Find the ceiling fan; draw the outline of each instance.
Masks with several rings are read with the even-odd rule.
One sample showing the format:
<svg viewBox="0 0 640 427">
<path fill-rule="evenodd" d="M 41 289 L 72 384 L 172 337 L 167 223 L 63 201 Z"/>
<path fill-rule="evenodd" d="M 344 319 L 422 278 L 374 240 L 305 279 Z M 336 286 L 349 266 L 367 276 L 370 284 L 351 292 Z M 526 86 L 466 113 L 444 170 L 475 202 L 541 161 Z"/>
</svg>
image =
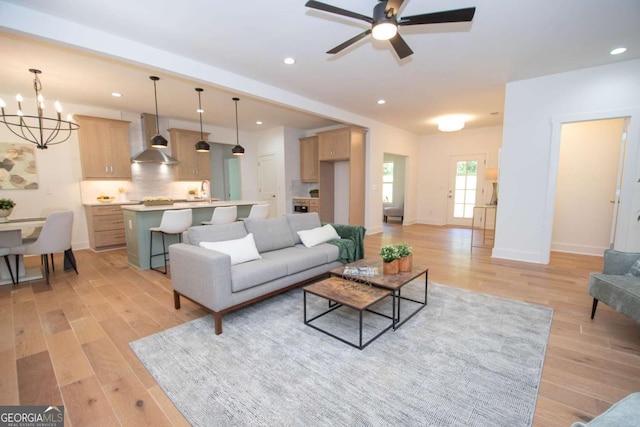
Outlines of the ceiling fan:
<svg viewBox="0 0 640 427">
<path fill-rule="evenodd" d="M 398 32 L 398 26 L 445 23 L 462 22 L 467 22 L 472 20 L 475 13 L 475 7 L 466 8 L 397 18 L 398 11 L 405 0 L 379 0 L 378 4 L 374 6 L 372 17 L 367 16 L 313 0 L 308 0 L 305 5 L 311 8 L 336 14 L 361 20 L 370 23 L 372 27 L 328 51 L 329 54 L 336 54 L 370 34 L 377 40 L 389 40 L 398 56 L 402 59 L 414 53 Z"/>
</svg>

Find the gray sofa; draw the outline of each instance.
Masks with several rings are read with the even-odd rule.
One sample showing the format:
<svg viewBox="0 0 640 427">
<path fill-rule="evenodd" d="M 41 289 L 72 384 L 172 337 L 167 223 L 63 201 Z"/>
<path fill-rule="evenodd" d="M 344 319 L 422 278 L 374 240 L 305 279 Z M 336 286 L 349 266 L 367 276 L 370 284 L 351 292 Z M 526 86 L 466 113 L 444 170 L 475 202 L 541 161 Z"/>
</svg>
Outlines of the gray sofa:
<svg viewBox="0 0 640 427">
<path fill-rule="evenodd" d="M 214 314 L 216 335 L 222 333 L 222 318 L 223 314 L 327 275 L 330 269 L 343 265 L 343 261 L 361 259 L 364 255 L 363 242 L 365 228 L 357 226 L 333 225 L 341 239 L 333 243 L 323 243 L 309 248 L 302 244 L 297 232 L 303 230 L 310 230 L 322 226 L 317 213 L 291 214 L 275 218 L 261 219 L 249 219 L 229 224 L 193 226 L 184 234 L 183 243 L 173 244 L 169 248 L 175 309 L 180 309 L 180 296 L 185 297 L 210 310 Z M 248 233 L 252 233 L 256 248 L 262 258 L 232 265 L 230 255 L 198 246 L 202 242 L 226 242 L 246 237 Z M 346 253 L 351 259 L 344 259 Z"/>
<path fill-rule="evenodd" d="M 617 311 L 640 323 L 640 271 L 636 263 L 640 258 L 640 253 L 630 253 L 611 250 L 606 250 L 604 254 L 604 267 L 602 273 L 591 273 L 588 282 L 588 293 L 594 297 L 592 308 L 591 319 L 595 316 L 598 301 L 602 301 Z"/>
</svg>

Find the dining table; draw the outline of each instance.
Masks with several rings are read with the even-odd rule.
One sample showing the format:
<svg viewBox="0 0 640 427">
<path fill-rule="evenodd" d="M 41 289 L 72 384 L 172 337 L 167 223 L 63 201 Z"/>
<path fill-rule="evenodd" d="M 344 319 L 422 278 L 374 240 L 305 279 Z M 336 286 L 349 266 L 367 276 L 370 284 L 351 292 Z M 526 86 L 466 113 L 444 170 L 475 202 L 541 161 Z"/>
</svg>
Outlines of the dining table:
<svg viewBox="0 0 640 427">
<path fill-rule="evenodd" d="M 46 218 L 42 217 L 36 217 L 34 218 L 20 218 L 10 219 L 4 222 L 0 222 L 0 246 L 10 247 L 19 245 L 23 243 L 23 232 L 32 229 L 36 229 L 44 225 Z M 43 278 L 42 270 L 38 267 L 25 268 L 25 264 L 22 259 L 19 265 L 19 278 L 20 282 L 40 279 Z M 11 276 L 7 268 L 6 263 L 2 262 L 0 265 L 0 285 L 12 284 Z M 9 255 L 11 265 L 13 269 L 15 265 L 15 257 L 20 255 Z"/>
</svg>

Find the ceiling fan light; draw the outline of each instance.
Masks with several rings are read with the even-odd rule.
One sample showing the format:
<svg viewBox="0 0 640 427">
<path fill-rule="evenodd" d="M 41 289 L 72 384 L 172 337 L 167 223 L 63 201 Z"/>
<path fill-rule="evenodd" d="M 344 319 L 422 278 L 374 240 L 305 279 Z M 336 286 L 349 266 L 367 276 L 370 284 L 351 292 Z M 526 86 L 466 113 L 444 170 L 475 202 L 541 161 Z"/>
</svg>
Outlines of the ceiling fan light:
<svg viewBox="0 0 640 427">
<path fill-rule="evenodd" d="M 438 125 L 438 129 L 443 132 L 452 132 L 461 130 L 465 126 L 465 122 L 462 118 L 456 117 L 450 117 L 444 118 L 439 120 Z"/>
<path fill-rule="evenodd" d="M 397 33 L 397 26 L 395 23 L 388 21 L 382 21 L 374 24 L 372 31 L 372 35 L 374 39 L 381 40 L 388 40 L 394 37 Z"/>
<path fill-rule="evenodd" d="M 156 134 L 151 140 L 151 146 L 155 148 L 166 148 L 168 144 L 168 142 L 166 138 L 159 134 Z"/>
</svg>

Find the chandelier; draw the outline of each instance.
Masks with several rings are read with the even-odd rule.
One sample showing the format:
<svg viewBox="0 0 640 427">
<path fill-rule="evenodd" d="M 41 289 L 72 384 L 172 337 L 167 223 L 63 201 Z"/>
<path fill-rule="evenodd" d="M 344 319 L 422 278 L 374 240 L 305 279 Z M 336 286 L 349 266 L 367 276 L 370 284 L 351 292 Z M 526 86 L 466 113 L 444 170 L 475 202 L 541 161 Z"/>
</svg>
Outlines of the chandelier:
<svg viewBox="0 0 640 427">
<path fill-rule="evenodd" d="M 36 97 L 37 116 L 33 115 L 25 115 L 22 109 L 23 97 L 19 94 L 15 97 L 18 104 L 18 109 L 16 115 L 9 115 L 5 114 L 5 110 L 6 104 L 0 98 L 0 104 L 2 116 L 0 121 L 5 124 L 12 133 L 21 138 L 31 143 L 35 144 L 38 149 L 47 149 L 49 145 L 54 145 L 62 143 L 68 140 L 74 130 L 79 129 L 79 125 L 73 121 L 70 113 L 67 117 L 67 120 L 61 120 L 62 107 L 57 100 L 54 104 L 56 111 L 56 117 L 45 117 L 44 112 L 45 106 L 44 99 L 41 93 L 42 85 L 38 76 L 42 71 L 35 69 L 29 69 L 29 72 L 34 74 L 33 86 L 35 91 Z"/>
</svg>

